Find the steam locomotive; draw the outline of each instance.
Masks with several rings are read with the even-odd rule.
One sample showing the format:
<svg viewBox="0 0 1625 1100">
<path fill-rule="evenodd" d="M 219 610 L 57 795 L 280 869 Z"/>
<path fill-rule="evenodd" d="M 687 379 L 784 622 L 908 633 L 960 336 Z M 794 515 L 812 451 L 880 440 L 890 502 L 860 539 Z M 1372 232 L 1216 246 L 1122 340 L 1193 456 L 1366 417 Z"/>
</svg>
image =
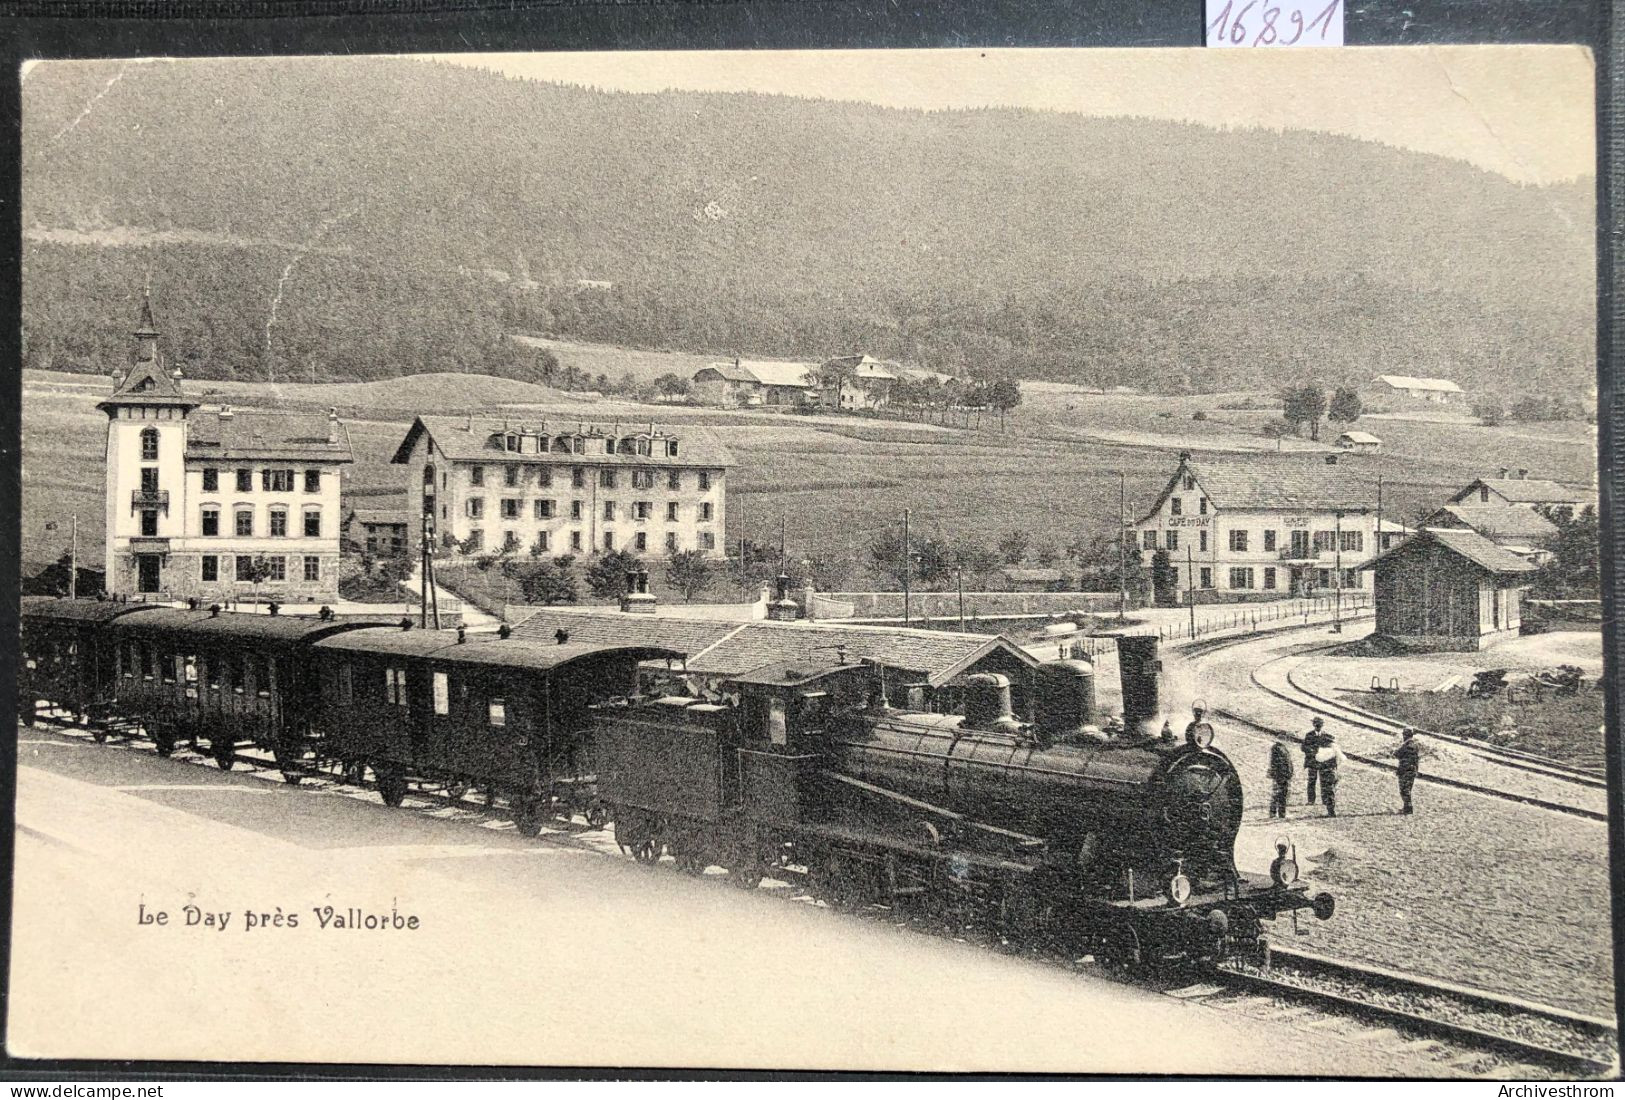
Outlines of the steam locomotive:
<svg viewBox="0 0 1625 1100">
<path fill-rule="evenodd" d="M 889 705 L 888 669 L 870 664 L 765 668 L 727 683 L 725 703 L 675 695 L 599 709 L 596 733 L 599 793 L 609 802 L 618 843 L 640 861 L 655 862 L 665 850 L 690 873 L 721 865 L 740 887 L 754 887 L 766 876 L 797 878 L 833 902 L 915 907 L 993 923 L 1012 938 L 1091 953 L 1124 972 L 1166 962 L 1247 958 L 1267 964 L 1268 944 L 1261 922 L 1301 908 L 1329 920 L 1335 900 L 1324 892 L 1311 898 L 1289 859 L 1277 860 L 1269 877 L 1243 875 L 1233 862 L 1242 809 L 1242 789 L 1232 762 L 1212 745 L 1212 728 L 1198 723 L 1184 740 L 1154 730 L 1160 669 L 1154 637 L 1118 639 L 1125 711 L 1122 720 L 1097 722 L 1092 665 L 1077 661 L 1053 661 L 1036 670 L 1034 722 L 1020 722 L 1011 712 L 1009 679 L 999 674 L 969 676 L 962 716 L 903 711 Z"/>
</svg>

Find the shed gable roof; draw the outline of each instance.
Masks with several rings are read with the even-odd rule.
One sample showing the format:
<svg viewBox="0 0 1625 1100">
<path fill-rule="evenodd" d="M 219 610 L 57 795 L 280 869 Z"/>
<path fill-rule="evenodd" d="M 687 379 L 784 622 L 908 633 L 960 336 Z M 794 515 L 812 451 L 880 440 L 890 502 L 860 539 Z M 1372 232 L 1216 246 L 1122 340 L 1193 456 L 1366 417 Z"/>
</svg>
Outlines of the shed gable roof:
<svg viewBox="0 0 1625 1100">
<path fill-rule="evenodd" d="M 1396 547 L 1358 567 L 1372 570 L 1405 556 L 1425 552 L 1433 546 L 1441 547 L 1485 571 L 1500 576 L 1527 573 L 1535 570 L 1533 565 L 1474 531 L 1461 529 L 1426 528 Z"/>
</svg>

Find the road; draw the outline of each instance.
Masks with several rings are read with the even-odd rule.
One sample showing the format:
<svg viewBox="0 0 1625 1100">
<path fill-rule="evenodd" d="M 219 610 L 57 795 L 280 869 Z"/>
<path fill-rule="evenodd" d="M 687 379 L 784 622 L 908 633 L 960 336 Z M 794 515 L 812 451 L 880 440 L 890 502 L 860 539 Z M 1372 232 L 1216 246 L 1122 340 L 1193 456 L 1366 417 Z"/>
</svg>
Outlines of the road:
<svg viewBox="0 0 1625 1100">
<path fill-rule="evenodd" d="M 495 815 L 443 806 L 392 811 L 345 787 L 291 789 L 269 778 L 156 757 L 148 749 L 21 729 L 10 1039 L 15 1055 L 317 1061 L 1175 1073 L 1442 1074 L 1421 1044 L 1373 1045 L 1282 1019 L 1267 1022 L 1104 979 L 1086 965 L 1073 970 L 794 901 L 766 888 L 749 894 L 607 854 L 605 837 L 523 839 Z M 323 929 L 321 907 L 416 918 L 417 928 Z"/>
<path fill-rule="evenodd" d="M 1220 722 L 1219 743 L 1243 773 L 1247 806 L 1240 846 L 1255 859 L 1278 834 L 1291 837 L 1315 879 L 1338 895 L 1337 918 L 1313 930 L 1312 949 L 1529 998 L 1597 1016 L 1614 1014 L 1606 823 L 1429 782 L 1429 770 L 1484 784 L 1504 783 L 1557 798 L 1551 782 L 1496 765 L 1466 751 L 1445 751 L 1426 762 L 1413 817 L 1401 816 L 1393 772 L 1351 761 L 1344 765 L 1336 821 L 1305 805 L 1301 770 L 1294 783 L 1286 825 L 1268 820 L 1265 769 L 1270 738 L 1242 724 Z M 1308 728 L 1309 711 L 1262 692 L 1250 677 L 1255 668 L 1278 669 L 1284 659 L 1334 639 L 1321 629 L 1273 635 L 1187 659 L 1166 651 L 1173 707 L 1197 697 L 1266 726 L 1299 733 Z M 1345 728 L 1331 723 L 1347 749 L 1377 754 L 1379 735 Z M 1558 800 L 1600 806 L 1596 792 L 1575 791 Z M 1363 625 L 1341 635 L 1346 641 L 1370 629 Z"/>
</svg>

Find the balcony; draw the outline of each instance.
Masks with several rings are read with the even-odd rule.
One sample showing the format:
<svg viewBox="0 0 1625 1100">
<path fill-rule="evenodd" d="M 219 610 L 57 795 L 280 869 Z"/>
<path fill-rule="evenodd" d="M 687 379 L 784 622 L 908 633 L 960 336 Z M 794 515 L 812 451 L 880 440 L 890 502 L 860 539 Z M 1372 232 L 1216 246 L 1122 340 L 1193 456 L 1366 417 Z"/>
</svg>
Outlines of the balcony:
<svg viewBox="0 0 1625 1100">
<path fill-rule="evenodd" d="M 1286 562 L 1296 562 L 1307 563 L 1316 561 L 1319 555 L 1312 547 L 1290 546 L 1279 551 L 1279 560 Z"/>
<path fill-rule="evenodd" d="M 170 549 L 170 538 L 166 536 L 130 536 L 128 540 L 128 548 L 133 553 L 168 553 Z"/>
<path fill-rule="evenodd" d="M 169 492 L 165 490 L 146 491 L 138 489 L 132 492 L 132 512 L 151 509 L 161 509 L 167 516 L 169 508 Z"/>
</svg>

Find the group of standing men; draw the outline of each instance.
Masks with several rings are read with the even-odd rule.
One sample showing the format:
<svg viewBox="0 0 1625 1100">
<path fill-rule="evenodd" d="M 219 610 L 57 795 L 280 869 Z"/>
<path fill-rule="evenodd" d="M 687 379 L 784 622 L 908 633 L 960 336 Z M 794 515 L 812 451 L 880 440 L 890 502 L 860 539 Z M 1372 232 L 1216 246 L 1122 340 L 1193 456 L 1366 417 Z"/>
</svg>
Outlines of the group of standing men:
<svg viewBox="0 0 1625 1100">
<path fill-rule="evenodd" d="M 1326 728 L 1324 718 L 1317 716 L 1312 720 L 1312 729 L 1302 737 L 1300 747 L 1306 779 L 1306 803 L 1312 805 L 1319 801 L 1323 803 L 1328 817 L 1337 817 L 1336 797 L 1343 754 L 1334 734 Z M 1291 751 L 1285 739 L 1277 739 L 1272 745 L 1268 770 L 1272 791 L 1269 817 L 1287 817 L 1288 788 L 1295 771 Z M 1403 814 L 1413 814 L 1412 791 L 1419 771 L 1421 751 L 1413 729 L 1405 727 L 1400 745 L 1394 750 Z"/>
</svg>

